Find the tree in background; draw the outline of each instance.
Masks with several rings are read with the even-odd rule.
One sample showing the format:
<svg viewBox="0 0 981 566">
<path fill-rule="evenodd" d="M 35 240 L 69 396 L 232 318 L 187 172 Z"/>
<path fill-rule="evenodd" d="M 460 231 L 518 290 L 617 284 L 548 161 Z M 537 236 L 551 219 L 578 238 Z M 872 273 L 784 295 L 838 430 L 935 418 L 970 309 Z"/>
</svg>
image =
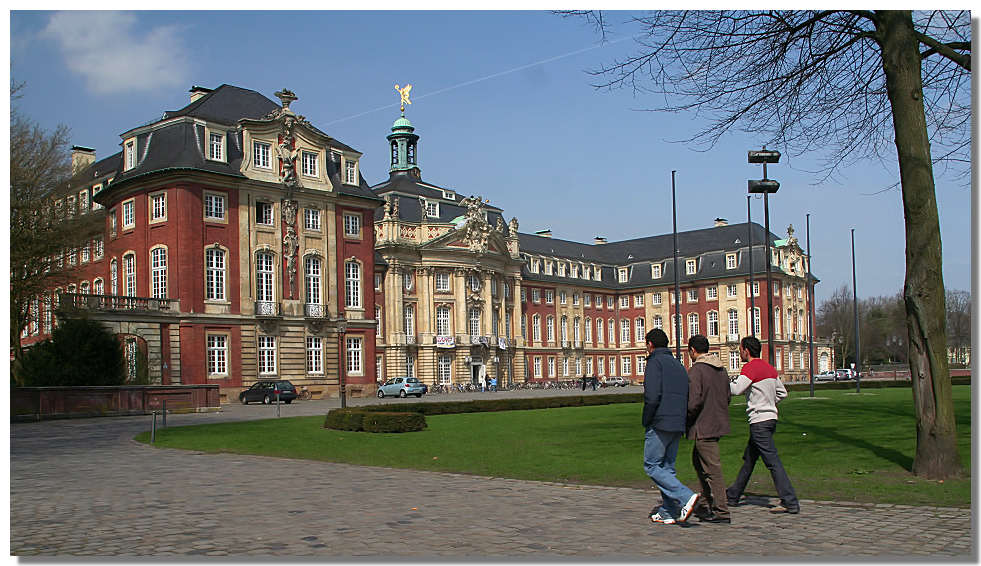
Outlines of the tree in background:
<svg viewBox="0 0 981 566">
<path fill-rule="evenodd" d="M 117 337 L 99 323 L 83 317 L 67 319 L 53 329 L 51 338 L 33 346 L 23 355 L 19 374 L 25 386 L 68 386 L 121 385 L 126 379 L 123 349 Z"/>
<path fill-rule="evenodd" d="M 695 111 L 711 123 L 689 140 L 713 143 L 732 128 L 768 135 L 766 145 L 797 154 L 816 151 L 824 153 L 827 175 L 841 163 L 890 154 L 896 148 L 906 228 L 906 278 L 903 292 L 917 429 L 913 473 L 936 479 L 960 474 L 948 363 L 940 232 L 933 173 L 934 159 L 944 164 L 970 163 L 971 137 L 971 12 L 854 11 L 656 11 L 631 20 L 641 27 L 640 53 L 597 71 L 602 87 L 631 87 L 637 92 L 654 94 L 662 111 Z M 585 12 L 604 32 L 608 23 L 602 13 Z"/>
<path fill-rule="evenodd" d="M 953 351 L 955 360 L 967 360 L 966 354 L 971 345 L 971 296 L 969 292 L 956 290 L 947 290 L 946 297 L 948 345 Z"/>
<path fill-rule="evenodd" d="M 29 323 L 31 301 L 44 299 L 54 288 L 67 282 L 77 267 L 65 259 L 68 251 L 82 246 L 101 231 L 103 219 L 96 215 L 73 215 L 65 205 L 56 206 L 56 201 L 69 191 L 68 183 L 71 173 L 69 146 L 69 130 L 63 125 L 50 132 L 43 129 L 34 121 L 20 114 L 12 103 L 10 127 L 10 344 L 14 357 L 13 369 L 15 374 L 23 355 L 19 336 Z M 11 99 L 16 100 L 22 85 L 11 85 Z"/>
</svg>

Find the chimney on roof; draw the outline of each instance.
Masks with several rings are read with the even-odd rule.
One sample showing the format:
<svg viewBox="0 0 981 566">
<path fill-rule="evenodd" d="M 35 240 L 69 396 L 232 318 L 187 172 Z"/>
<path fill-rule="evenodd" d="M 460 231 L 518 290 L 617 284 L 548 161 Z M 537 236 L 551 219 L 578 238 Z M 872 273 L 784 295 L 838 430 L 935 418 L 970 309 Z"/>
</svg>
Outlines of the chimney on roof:
<svg viewBox="0 0 981 566">
<path fill-rule="evenodd" d="M 212 92 L 212 89 L 195 85 L 189 90 L 190 94 L 190 102 L 194 102 L 200 98 Z"/>
<path fill-rule="evenodd" d="M 535 232 L 536 235 L 548 238 L 552 238 L 552 233 L 550 229 L 543 229 L 545 230 L 540 230 Z"/>
<path fill-rule="evenodd" d="M 599 236 L 595 236 L 594 239 L 594 245 L 602 245 L 607 243 L 607 238 Z"/>
<path fill-rule="evenodd" d="M 728 226 L 728 220 L 724 218 L 716 218 L 714 221 L 714 227 Z"/>
<path fill-rule="evenodd" d="M 72 146 L 71 151 L 71 173 L 74 175 L 95 162 L 96 153 L 94 149 L 81 146 Z"/>
</svg>

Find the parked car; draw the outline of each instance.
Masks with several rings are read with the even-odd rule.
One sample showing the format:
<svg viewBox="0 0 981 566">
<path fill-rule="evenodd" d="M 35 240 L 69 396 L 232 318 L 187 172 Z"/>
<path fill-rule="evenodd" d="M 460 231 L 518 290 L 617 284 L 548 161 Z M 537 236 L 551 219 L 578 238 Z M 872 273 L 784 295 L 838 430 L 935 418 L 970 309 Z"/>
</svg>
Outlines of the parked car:
<svg viewBox="0 0 981 566">
<path fill-rule="evenodd" d="M 625 387 L 630 385 L 630 381 L 623 377 L 619 376 L 610 376 L 605 378 L 604 383 L 605 386 L 616 386 Z"/>
<path fill-rule="evenodd" d="M 405 397 L 411 395 L 421 398 L 425 391 L 424 385 L 416 378 L 412 377 L 397 377 L 388 380 L 378 388 L 377 394 L 378 398 L 383 398 L 390 395 L 393 396 Z"/>
<path fill-rule="evenodd" d="M 837 375 L 835 371 L 832 371 L 828 371 L 822 372 L 814 376 L 814 382 L 826 382 L 837 381 Z"/>
<path fill-rule="evenodd" d="M 846 380 L 851 380 L 855 379 L 856 371 L 847 367 L 842 369 L 836 369 L 837 380 L 841 381 Z"/>
<path fill-rule="evenodd" d="M 275 403 L 277 398 L 277 392 L 279 396 L 279 400 L 287 404 L 291 404 L 293 400 L 297 398 L 298 394 L 293 384 L 287 380 L 270 380 L 266 381 L 258 381 L 249 388 L 240 393 L 239 399 L 242 404 L 247 404 L 250 402 L 261 402 L 265 404 Z"/>
</svg>

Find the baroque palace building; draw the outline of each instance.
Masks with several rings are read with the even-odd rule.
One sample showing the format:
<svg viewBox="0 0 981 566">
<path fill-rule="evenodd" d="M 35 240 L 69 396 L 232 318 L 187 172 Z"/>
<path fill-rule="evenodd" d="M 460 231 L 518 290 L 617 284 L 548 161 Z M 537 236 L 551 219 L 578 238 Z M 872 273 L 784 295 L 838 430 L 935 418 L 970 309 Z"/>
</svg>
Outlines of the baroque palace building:
<svg viewBox="0 0 981 566">
<path fill-rule="evenodd" d="M 22 338 L 26 345 L 48 336 L 58 314 L 71 316 L 82 309 L 111 328 L 125 345 L 131 378 L 143 367 L 150 383 L 218 384 L 226 401 L 259 379 L 284 378 L 319 395 L 337 395 L 342 379 L 351 394 L 373 394 L 377 380 L 412 374 L 427 383 L 482 383 L 494 376 L 499 383 L 618 376 L 640 383 L 643 377 L 645 333 L 653 327 L 663 327 L 673 344 L 703 333 L 733 372 L 739 369 L 738 338 L 754 332 L 766 346 L 766 293 L 773 293 L 776 364 L 788 382 L 807 379 L 807 258 L 790 229 L 782 240 L 756 224 L 731 225 L 719 218 L 713 227 L 678 233 L 681 302 L 675 305 L 671 233 L 617 242 L 580 243 L 551 237 L 551 232 L 519 233 L 517 221 L 487 200 L 423 180 L 418 160 L 418 136 L 403 111 L 387 137 L 391 159 L 388 179 L 370 187 L 359 168 L 361 153 L 324 133 L 289 108 L 296 96 L 287 89 L 276 93 L 279 105 L 257 92 L 224 84 L 214 90 L 193 86 L 189 105 L 121 134 L 121 152 L 98 161 L 90 148 L 73 147 L 73 176 L 59 202 L 71 214 L 99 214 L 105 217 L 104 235 L 65 255 L 77 280 L 30 305 L 32 319 Z M 815 341 L 816 372 L 835 367 L 830 342 Z M 763 237 L 772 244 L 773 290 L 765 288 Z M 750 234 L 752 243 L 753 295 L 749 290 Z M 672 316 L 681 314 L 682 334 L 676 337 Z"/>
</svg>

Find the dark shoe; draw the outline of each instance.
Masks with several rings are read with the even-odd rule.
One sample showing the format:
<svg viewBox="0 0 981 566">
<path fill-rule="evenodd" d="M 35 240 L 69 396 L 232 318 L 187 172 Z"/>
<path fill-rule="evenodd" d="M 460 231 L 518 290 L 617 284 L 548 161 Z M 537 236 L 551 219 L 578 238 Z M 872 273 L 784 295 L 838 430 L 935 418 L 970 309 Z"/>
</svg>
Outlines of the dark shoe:
<svg viewBox="0 0 981 566">
<path fill-rule="evenodd" d="M 726 518 L 715 516 L 711 516 L 707 517 L 698 517 L 700 522 L 712 523 L 725 524 L 731 524 L 731 518 L 725 517 Z"/>
<path fill-rule="evenodd" d="M 799 506 L 793 507 L 787 507 L 782 505 L 778 505 L 769 509 L 769 512 L 777 514 L 779 513 L 798 514 L 800 510 Z"/>
<path fill-rule="evenodd" d="M 735 507 L 740 505 L 739 500 L 737 499 L 733 499 L 727 498 L 727 506 L 730 507 Z"/>
</svg>

